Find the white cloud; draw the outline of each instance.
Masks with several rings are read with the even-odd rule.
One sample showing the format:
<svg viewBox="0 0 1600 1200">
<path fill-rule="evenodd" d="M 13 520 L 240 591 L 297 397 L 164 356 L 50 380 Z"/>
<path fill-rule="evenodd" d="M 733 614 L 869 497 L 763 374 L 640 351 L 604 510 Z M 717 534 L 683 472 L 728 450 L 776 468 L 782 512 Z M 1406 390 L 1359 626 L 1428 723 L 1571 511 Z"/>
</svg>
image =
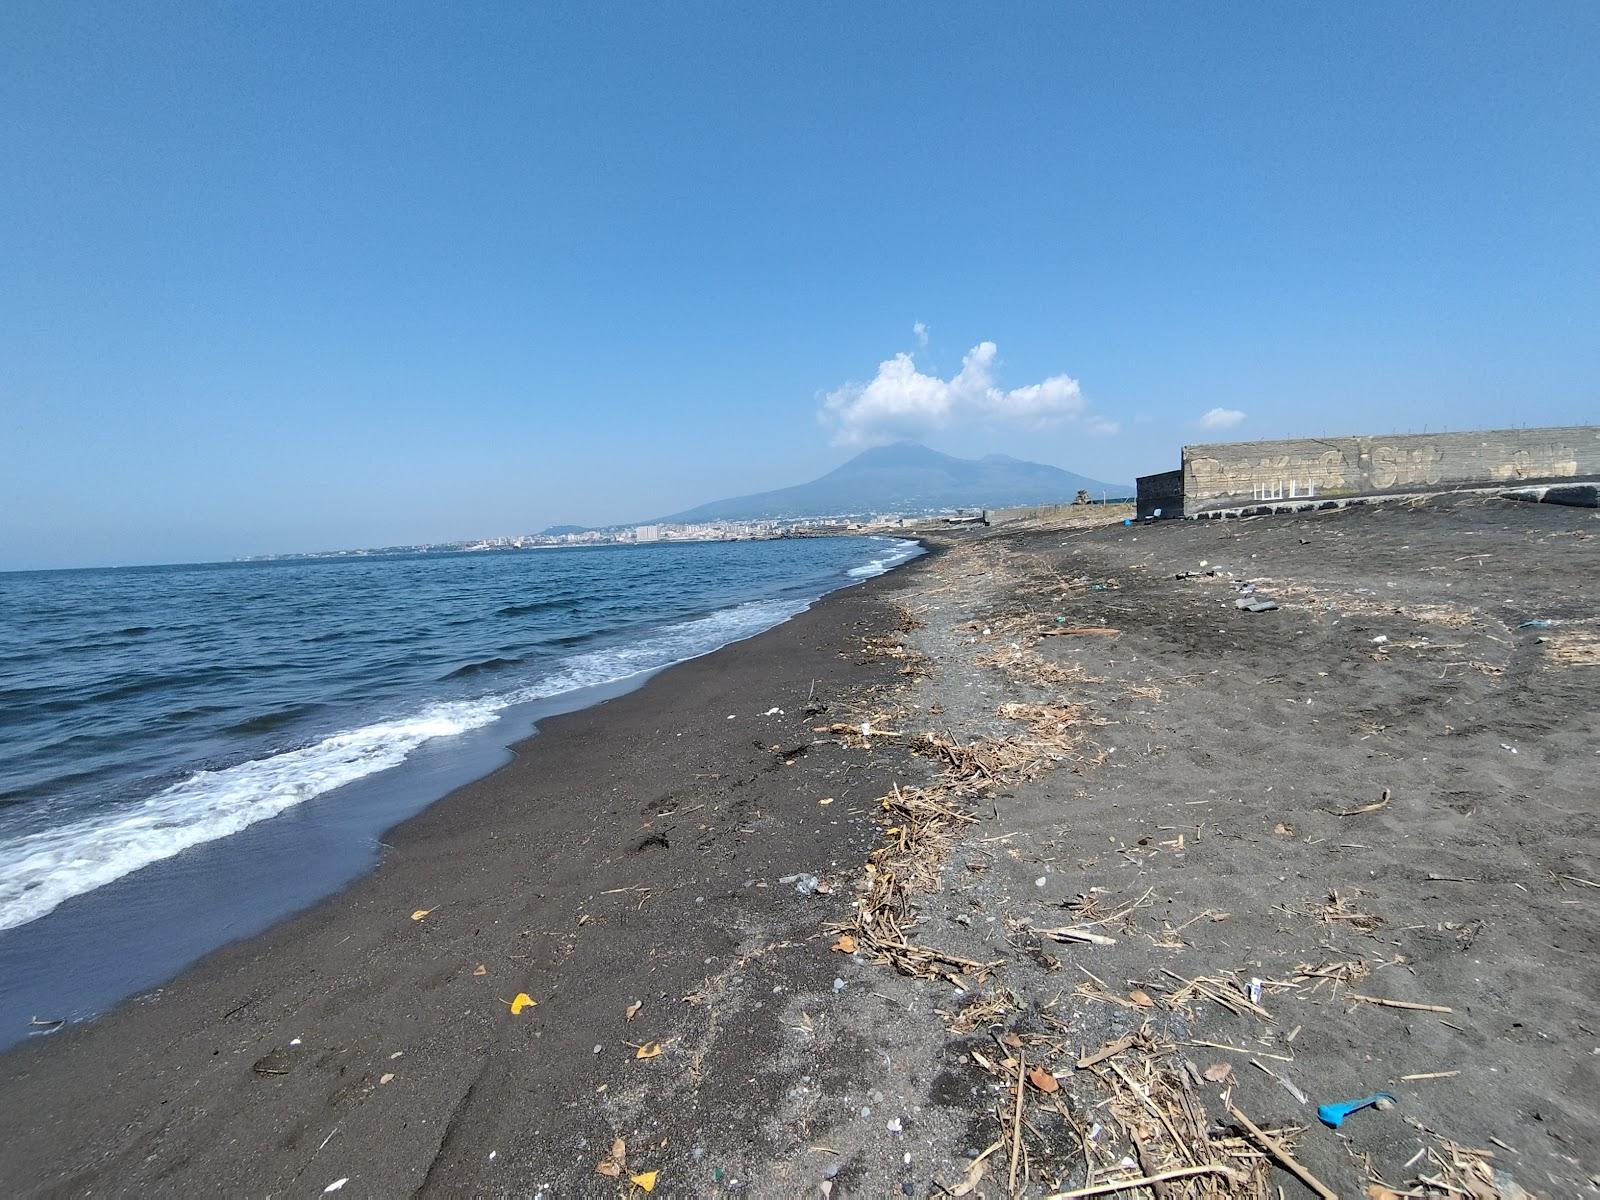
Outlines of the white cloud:
<svg viewBox="0 0 1600 1200">
<path fill-rule="evenodd" d="M 1243 411 L 1219 407 L 1214 407 L 1203 414 L 1198 421 L 1200 428 L 1207 430 L 1222 430 L 1231 428 L 1237 425 L 1245 419 L 1246 415 Z"/>
<path fill-rule="evenodd" d="M 1092 416 L 1086 420 L 1086 426 L 1090 432 L 1103 435 L 1111 435 L 1120 432 L 1120 425 L 1116 422 L 1100 416 Z"/>
<path fill-rule="evenodd" d="M 927 325 L 921 321 L 916 321 L 912 327 L 912 331 L 920 346 L 927 347 L 929 339 Z"/>
<path fill-rule="evenodd" d="M 994 342 L 985 341 L 972 348 L 963 359 L 961 370 L 948 380 L 919 371 L 911 354 L 902 352 L 879 364 L 876 376 L 867 384 L 847 384 L 825 395 L 819 416 L 835 428 L 835 439 L 839 444 L 854 445 L 918 435 L 962 422 L 985 422 L 1039 428 L 1083 415 L 1086 405 L 1078 381 L 1062 373 L 1009 391 L 999 388 L 992 377 L 998 350 Z M 1094 417 L 1096 432 L 1115 432 L 1113 423 Z"/>
</svg>

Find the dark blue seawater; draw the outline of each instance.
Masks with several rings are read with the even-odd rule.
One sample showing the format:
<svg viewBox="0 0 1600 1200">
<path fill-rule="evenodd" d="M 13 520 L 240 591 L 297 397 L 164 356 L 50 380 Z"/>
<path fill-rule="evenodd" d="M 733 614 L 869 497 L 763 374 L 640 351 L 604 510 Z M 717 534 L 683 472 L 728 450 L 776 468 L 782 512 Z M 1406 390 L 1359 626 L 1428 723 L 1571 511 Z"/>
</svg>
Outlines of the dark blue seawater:
<svg viewBox="0 0 1600 1200">
<path fill-rule="evenodd" d="M 888 539 L 826 538 L 757 542 L 677 544 L 0 574 L 0 1046 L 27 1032 L 31 1016 L 83 1016 L 167 976 L 192 958 L 327 894 L 373 862 L 380 830 L 503 759 L 503 745 L 527 732 L 539 715 L 592 703 L 656 670 L 773 626 L 828 591 L 879 573 L 918 552 L 913 543 Z"/>
</svg>

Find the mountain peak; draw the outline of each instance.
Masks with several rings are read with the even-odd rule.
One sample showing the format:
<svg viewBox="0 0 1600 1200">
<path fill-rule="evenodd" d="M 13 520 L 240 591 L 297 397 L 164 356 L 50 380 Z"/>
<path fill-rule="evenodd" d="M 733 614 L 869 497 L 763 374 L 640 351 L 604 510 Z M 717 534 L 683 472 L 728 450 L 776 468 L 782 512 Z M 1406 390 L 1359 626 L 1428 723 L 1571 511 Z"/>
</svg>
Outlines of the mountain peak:
<svg viewBox="0 0 1600 1200">
<path fill-rule="evenodd" d="M 1132 495 L 1131 486 L 1110 484 L 1047 465 L 995 454 L 978 459 L 959 459 L 915 442 L 903 441 L 869 448 L 819 478 L 808 483 L 702 505 L 661 519 L 668 522 L 772 519 L 931 511 L 973 507 L 994 507 L 1072 502 L 1080 489 L 1120 496 Z"/>
</svg>

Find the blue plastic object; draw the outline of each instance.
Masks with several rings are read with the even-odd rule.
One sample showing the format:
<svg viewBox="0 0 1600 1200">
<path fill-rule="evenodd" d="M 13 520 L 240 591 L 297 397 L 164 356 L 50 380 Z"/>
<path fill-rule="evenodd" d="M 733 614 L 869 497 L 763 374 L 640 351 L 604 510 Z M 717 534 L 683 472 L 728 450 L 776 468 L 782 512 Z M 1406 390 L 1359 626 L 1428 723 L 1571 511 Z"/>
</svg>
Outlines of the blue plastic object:
<svg viewBox="0 0 1600 1200">
<path fill-rule="evenodd" d="M 1320 1105 L 1317 1110 L 1317 1114 L 1322 1123 L 1333 1129 L 1340 1128 L 1345 1119 L 1353 1113 L 1365 1108 L 1378 1105 L 1382 1101 L 1397 1103 L 1395 1096 L 1385 1092 L 1379 1092 L 1363 1098 L 1347 1101 Z"/>
</svg>

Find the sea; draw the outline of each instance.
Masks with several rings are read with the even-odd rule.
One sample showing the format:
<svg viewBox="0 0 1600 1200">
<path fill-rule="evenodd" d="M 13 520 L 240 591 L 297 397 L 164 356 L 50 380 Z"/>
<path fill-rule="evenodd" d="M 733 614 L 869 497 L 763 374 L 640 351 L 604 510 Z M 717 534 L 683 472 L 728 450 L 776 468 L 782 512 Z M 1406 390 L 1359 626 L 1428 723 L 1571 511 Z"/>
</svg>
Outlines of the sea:
<svg viewBox="0 0 1600 1200">
<path fill-rule="evenodd" d="M 159 984 L 208 951 L 258 931 L 336 891 L 380 860 L 383 832 L 454 788 L 494 769 L 541 718 L 619 695 L 659 670 L 761 632 L 799 613 L 824 594 L 883 573 L 922 552 L 913 540 L 825 536 L 817 538 L 306 558 L 254 562 L 0 574 L 0 1047 L 54 1032 Z"/>
</svg>

